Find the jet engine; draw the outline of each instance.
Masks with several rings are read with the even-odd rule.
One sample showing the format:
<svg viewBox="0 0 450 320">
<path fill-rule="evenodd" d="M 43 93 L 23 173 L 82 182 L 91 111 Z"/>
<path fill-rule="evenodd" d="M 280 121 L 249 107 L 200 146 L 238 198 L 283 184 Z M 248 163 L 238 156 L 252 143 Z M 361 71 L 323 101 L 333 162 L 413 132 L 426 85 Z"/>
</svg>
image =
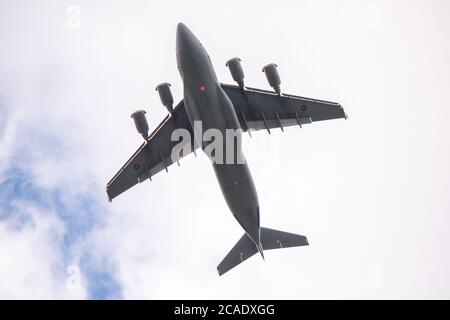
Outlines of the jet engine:
<svg viewBox="0 0 450 320">
<path fill-rule="evenodd" d="M 131 116 L 133 118 L 137 131 L 142 135 L 145 140 L 148 140 L 149 135 L 148 137 L 149 128 L 148 123 L 146 117 L 146 112 L 143 110 L 139 110 L 134 112 Z"/>
<path fill-rule="evenodd" d="M 160 84 L 156 87 L 156 91 L 158 91 L 159 96 L 162 103 L 167 109 L 169 113 L 173 113 L 173 104 L 174 102 L 172 94 L 170 88 L 170 84 L 166 82 Z"/>
<path fill-rule="evenodd" d="M 273 63 L 267 64 L 269 65 L 264 66 L 262 70 L 265 74 L 268 81 L 270 85 L 274 90 L 277 94 L 280 94 L 280 83 L 281 85 L 280 77 L 277 70 L 277 65 Z"/>
<path fill-rule="evenodd" d="M 236 57 L 231 59 L 226 62 L 226 65 L 230 70 L 233 80 L 237 82 L 240 88 L 244 88 L 244 74 L 243 69 L 240 62 L 242 60 Z"/>
</svg>

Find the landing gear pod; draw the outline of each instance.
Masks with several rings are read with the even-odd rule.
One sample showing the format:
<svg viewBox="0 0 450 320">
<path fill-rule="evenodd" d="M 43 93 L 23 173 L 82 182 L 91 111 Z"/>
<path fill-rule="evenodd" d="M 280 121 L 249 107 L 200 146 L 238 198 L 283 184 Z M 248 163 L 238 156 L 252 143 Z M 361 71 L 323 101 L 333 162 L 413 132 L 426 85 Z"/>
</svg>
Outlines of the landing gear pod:
<svg viewBox="0 0 450 320">
<path fill-rule="evenodd" d="M 280 85 L 281 83 L 279 75 L 277 69 L 277 65 L 273 63 L 267 64 L 269 65 L 264 66 L 262 70 L 265 74 L 268 81 L 270 85 L 274 90 L 277 94 L 280 94 Z"/>
<path fill-rule="evenodd" d="M 173 113 L 173 104 L 174 102 L 172 94 L 171 95 L 170 84 L 166 82 L 160 84 L 156 87 L 156 91 L 158 91 L 159 96 L 162 103 L 167 109 L 169 113 Z"/>
<path fill-rule="evenodd" d="M 243 69 L 240 62 L 242 60 L 236 57 L 231 59 L 226 62 L 226 65 L 230 70 L 233 80 L 237 82 L 240 88 L 244 88 L 244 74 Z"/>
<path fill-rule="evenodd" d="M 142 135 L 145 140 L 148 140 L 148 136 L 149 128 L 147 120 L 145 114 L 147 113 L 143 110 L 139 110 L 134 112 L 131 116 L 133 118 L 137 131 Z"/>
</svg>

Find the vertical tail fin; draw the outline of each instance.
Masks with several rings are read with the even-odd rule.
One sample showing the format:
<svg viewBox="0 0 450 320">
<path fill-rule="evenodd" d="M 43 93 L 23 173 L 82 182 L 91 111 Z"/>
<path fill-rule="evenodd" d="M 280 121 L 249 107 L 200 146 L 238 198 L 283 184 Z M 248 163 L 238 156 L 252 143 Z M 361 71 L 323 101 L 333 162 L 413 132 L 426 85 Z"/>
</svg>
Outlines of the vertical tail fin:
<svg viewBox="0 0 450 320">
<path fill-rule="evenodd" d="M 266 250 L 275 249 L 308 245 L 308 239 L 304 236 L 295 234 L 276 230 L 267 228 L 261 228 L 261 242 L 257 247 L 247 234 L 244 234 L 241 238 L 217 267 L 219 275 L 221 275 L 225 273 L 252 256 L 259 251 L 264 259 L 263 249 Z"/>
</svg>

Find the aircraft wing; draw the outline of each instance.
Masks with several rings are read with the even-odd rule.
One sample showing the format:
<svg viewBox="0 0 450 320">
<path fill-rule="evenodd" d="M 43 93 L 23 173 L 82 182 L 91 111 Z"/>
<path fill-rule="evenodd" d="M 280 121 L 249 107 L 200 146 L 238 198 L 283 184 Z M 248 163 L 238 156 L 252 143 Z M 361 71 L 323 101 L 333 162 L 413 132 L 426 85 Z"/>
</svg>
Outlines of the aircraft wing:
<svg viewBox="0 0 450 320">
<path fill-rule="evenodd" d="M 141 145 L 138 149 L 110 181 L 107 185 L 106 189 L 110 201 L 117 196 L 135 185 L 147 179 L 149 179 L 160 171 L 165 170 L 175 161 L 176 162 L 193 150 L 192 144 L 189 152 L 180 152 L 178 159 L 172 159 L 171 155 L 173 146 L 179 142 L 171 142 L 171 134 L 175 129 L 182 128 L 188 130 L 192 138 L 192 129 L 188 119 L 183 100 L 176 107 L 172 113 L 165 118 L 151 134 L 148 140 Z"/>
<path fill-rule="evenodd" d="M 271 128 L 283 128 L 288 126 L 301 125 L 317 121 L 341 118 L 347 118 L 347 117 L 341 105 L 337 103 L 307 98 L 291 95 L 283 94 L 279 95 L 273 92 L 259 89 L 250 88 L 246 87 L 243 91 L 240 87 L 232 85 L 222 84 L 221 85 L 233 104 L 243 130 L 257 130 L 266 129 L 270 133 Z"/>
</svg>

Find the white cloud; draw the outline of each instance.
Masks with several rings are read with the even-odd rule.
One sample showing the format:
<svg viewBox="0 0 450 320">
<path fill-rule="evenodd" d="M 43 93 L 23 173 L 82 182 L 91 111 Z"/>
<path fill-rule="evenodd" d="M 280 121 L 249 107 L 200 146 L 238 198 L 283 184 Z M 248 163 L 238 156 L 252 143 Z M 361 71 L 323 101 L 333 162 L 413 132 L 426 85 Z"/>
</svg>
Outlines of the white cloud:
<svg viewBox="0 0 450 320">
<path fill-rule="evenodd" d="M 16 202 L 9 218 L 0 220 L 0 255 L 2 263 L 0 265 L 0 298 L 5 299 L 78 299 L 86 297 L 86 291 L 80 278 L 80 287 L 68 287 L 67 282 L 70 275 L 65 273 L 65 263 L 61 246 L 65 232 L 64 227 L 57 215 L 51 212 L 45 212 L 31 204 L 22 202 Z"/>
<path fill-rule="evenodd" d="M 0 221 L 0 259 L 11 263 L 0 267 L 0 292 L 3 297 L 66 297 L 66 264 L 79 263 L 81 272 L 93 268 L 113 274 L 124 298 L 345 298 L 448 297 L 449 241 L 447 230 L 449 162 L 448 102 L 448 57 L 450 50 L 444 34 L 448 27 L 446 2 L 435 1 L 431 4 L 378 2 L 382 13 L 378 28 L 369 28 L 367 14 L 372 2 L 314 3 L 285 2 L 276 6 L 281 11 L 273 13 L 273 2 L 262 2 L 258 6 L 240 2 L 213 9 L 208 2 L 156 4 L 139 1 L 133 6 L 78 0 L 81 16 L 80 29 L 66 29 L 66 3 L 42 2 L 2 2 L 0 30 L 11 30 L 0 34 L 4 50 L 0 51 L 0 92 L 2 104 L 8 111 L 8 123 L 0 139 L 0 182 L 12 165 L 25 171 L 30 182 L 48 194 L 58 192 L 66 208 L 78 207 L 83 196 L 89 195 L 96 213 L 80 211 L 72 218 L 97 224 L 68 249 L 59 245 L 71 226 L 55 206 L 48 211 L 23 202 L 19 210 L 30 222 L 16 230 L 11 219 Z M 268 253 L 265 263 L 256 256 L 221 278 L 214 269 L 243 233 L 229 213 L 209 164 L 203 156 L 185 158 L 180 165 L 133 189 L 109 205 L 103 186 L 141 142 L 129 117 L 134 109 L 145 107 L 149 113 L 153 128 L 166 113 L 153 89 L 158 82 L 171 81 L 175 97 L 181 98 L 182 89 L 175 63 L 175 25 L 183 20 L 200 38 L 211 55 L 220 81 L 231 81 L 223 62 L 233 56 L 242 57 L 248 85 L 268 88 L 260 69 L 266 62 L 278 62 L 285 92 L 342 102 L 350 116 L 350 121 L 312 124 L 301 131 L 295 128 L 256 139 L 261 143 L 278 140 L 280 166 L 251 166 L 260 199 L 263 225 L 308 235 L 311 247 Z M 83 281 L 83 289 L 74 297 L 87 297 L 91 279 Z M 92 252 L 92 260 L 83 266 L 82 252 Z M 372 270 L 379 270 L 376 289 L 369 285 L 374 276 Z M 63 260 L 67 254 L 76 261 Z M 265 22 L 270 15 L 274 24 Z"/>
</svg>

